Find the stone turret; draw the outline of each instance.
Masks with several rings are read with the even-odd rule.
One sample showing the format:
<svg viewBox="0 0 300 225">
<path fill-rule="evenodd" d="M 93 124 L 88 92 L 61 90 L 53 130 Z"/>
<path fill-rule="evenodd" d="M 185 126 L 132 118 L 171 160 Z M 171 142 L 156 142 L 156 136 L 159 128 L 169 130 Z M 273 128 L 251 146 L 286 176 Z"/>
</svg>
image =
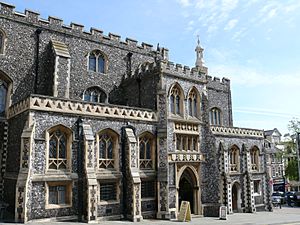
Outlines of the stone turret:
<svg viewBox="0 0 300 225">
<path fill-rule="evenodd" d="M 204 50 L 200 45 L 199 35 L 198 38 L 197 45 L 195 49 L 196 55 L 196 60 L 195 65 L 197 70 L 200 74 L 204 74 L 207 75 L 207 67 L 205 67 L 205 65 L 203 57 L 203 52 Z"/>
</svg>

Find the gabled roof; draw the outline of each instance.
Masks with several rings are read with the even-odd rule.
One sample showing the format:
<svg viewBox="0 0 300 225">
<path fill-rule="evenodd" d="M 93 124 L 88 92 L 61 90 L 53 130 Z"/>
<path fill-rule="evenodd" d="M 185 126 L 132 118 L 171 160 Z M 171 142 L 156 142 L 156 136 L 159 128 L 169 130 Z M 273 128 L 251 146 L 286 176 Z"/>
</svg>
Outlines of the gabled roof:
<svg viewBox="0 0 300 225">
<path fill-rule="evenodd" d="M 272 136 L 274 133 L 278 133 L 279 136 L 282 136 L 280 132 L 279 132 L 277 128 L 272 129 L 274 130 L 265 130 L 264 132 L 265 136 Z"/>
</svg>

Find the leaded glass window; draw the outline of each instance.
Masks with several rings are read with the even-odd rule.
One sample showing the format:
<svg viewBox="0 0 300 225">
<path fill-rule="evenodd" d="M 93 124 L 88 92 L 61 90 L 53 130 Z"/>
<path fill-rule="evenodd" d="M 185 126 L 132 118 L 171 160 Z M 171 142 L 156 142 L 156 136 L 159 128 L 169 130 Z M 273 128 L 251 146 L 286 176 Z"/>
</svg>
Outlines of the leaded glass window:
<svg viewBox="0 0 300 225">
<path fill-rule="evenodd" d="M 49 158 L 49 169 L 67 169 L 68 165 L 67 164 L 67 142 L 68 144 L 67 138 L 67 134 L 63 132 L 59 129 L 54 130 L 56 131 L 50 133 L 49 136 L 49 154 L 48 152 Z"/>
<path fill-rule="evenodd" d="M 211 109 L 209 116 L 210 116 L 210 124 L 213 125 L 222 125 L 221 118 L 221 113 L 220 109 L 216 108 L 212 108 L 214 109 Z"/>
<path fill-rule="evenodd" d="M 239 170 L 239 149 L 235 146 L 233 146 L 230 150 L 229 154 L 230 172 L 238 172 Z"/>
<path fill-rule="evenodd" d="M 51 204 L 61 205 L 70 204 L 70 199 L 68 199 L 68 196 L 71 194 L 66 192 L 68 191 L 67 185 L 59 185 L 55 186 L 49 185 L 49 190 L 48 203 Z"/>
<path fill-rule="evenodd" d="M 96 87 L 93 87 L 86 89 L 83 95 L 83 100 L 85 101 L 97 103 L 105 103 L 106 101 L 107 96 L 106 96 L 105 92 L 100 89 L 101 88 Z"/>
<path fill-rule="evenodd" d="M 197 95 L 195 90 L 193 89 L 192 89 L 189 94 L 188 99 L 188 106 L 189 104 L 188 110 L 189 116 L 196 117 L 197 117 L 198 106 L 197 101 Z"/>
<path fill-rule="evenodd" d="M 89 70 L 92 71 L 100 73 L 105 73 L 105 69 L 106 65 L 105 65 L 106 63 L 104 55 L 98 50 L 95 50 L 89 54 Z"/>
<path fill-rule="evenodd" d="M 5 35 L 0 29 L 0 54 L 3 54 L 4 52 L 4 47 L 5 41 L 4 43 L 5 39 Z"/>
<path fill-rule="evenodd" d="M 259 153 L 257 148 L 255 147 L 253 148 L 252 148 L 250 152 L 251 162 L 251 169 L 254 170 L 258 170 L 258 165 Z"/>
<path fill-rule="evenodd" d="M 116 183 L 100 183 L 100 201 L 106 201 L 117 200 L 117 187 Z"/>
<path fill-rule="evenodd" d="M 104 133 L 99 135 L 99 168 L 106 168 L 104 169 L 110 168 L 114 168 L 114 153 L 115 143 L 114 145 L 115 140 L 113 136 L 108 133 Z"/>
<path fill-rule="evenodd" d="M 169 99 L 170 100 L 169 105 L 170 105 L 170 109 L 171 113 L 179 115 L 181 114 L 182 104 L 183 98 L 182 100 L 181 94 L 182 94 L 179 88 L 175 86 L 175 87 L 172 88 Z"/>
<path fill-rule="evenodd" d="M 141 184 L 141 197 L 144 198 L 154 198 L 155 196 L 155 181 L 142 181 Z"/>
<path fill-rule="evenodd" d="M 0 81 L 0 116 L 3 116 L 5 113 L 6 106 L 7 92 L 7 83 L 5 81 L 1 80 Z"/>
<path fill-rule="evenodd" d="M 142 135 L 139 139 L 140 160 L 140 169 L 152 169 L 153 167 L 153 162 L 152 158 L 153 150 L 153 137 L 149 134 L 144 134 L 146 135 Z"/>
</svg>

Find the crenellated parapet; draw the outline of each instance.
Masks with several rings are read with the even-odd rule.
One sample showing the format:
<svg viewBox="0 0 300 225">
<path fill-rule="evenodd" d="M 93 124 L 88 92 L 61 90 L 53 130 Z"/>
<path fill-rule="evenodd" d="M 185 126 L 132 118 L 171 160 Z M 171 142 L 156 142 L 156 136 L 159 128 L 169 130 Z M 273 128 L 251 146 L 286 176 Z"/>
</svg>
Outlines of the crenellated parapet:
<svg viewBox="0 0 300 225">
<path fill-rule="evenodd" d="M 149 53 L 154 51 L 153 45 L 143 42 L 140 44 L 135 40 L 130 38 L 126 38 L 123 42 L 120 35 L 111 33 L 104 35 L 101 29 L 94 28 L 90 28 L 90 31 L 88 32 L 84 30 L 84 25 L 72 22 L 68 25 L 65 25 L 62 19 L 50 15 L 47 19 L 40 18 L 40 13 L 30 10 L 26 9 L 23 14 L 15 11 L 15 6 L 13 5 L 2 2 L 0 2 L 0 17 L 2 17 L 10 19 L 24 23 L 28 23 L 46 29 L 53 30 L 67 34 L 72 35 L 79 36 L 87 39 L 103 41 L 101 42 L 105 43 L 115 45 L 126 48 L 127 47 L 135 48 L 137 51 L 141 50 L 145 51 Z"/>
<path fill-rule="evenodd" d="M 222 90 L 226 91 L 226 90 L 230 89 L 230 81 L 229 79 L 224 77 L 221 79 L 218 77 L 206 76 L 207 82 L 207 84 L 208 88 L 219 89 L 217 90 Z"/>
<path fill-rule="evenodd" d="M 189 78 L 194 79 L 201 80 L 204 82 L 206 82 L 206 73 L 202 72 L 199 68 L 191 68 L 188 66 L 187 66 L 180 64 L 176 64 L 170 61 L 166 62 L 162 62 L 161 64 L 161 68 L 162 72 L 173 75 L 180 76 L 185 78 Z"/>
</svg>

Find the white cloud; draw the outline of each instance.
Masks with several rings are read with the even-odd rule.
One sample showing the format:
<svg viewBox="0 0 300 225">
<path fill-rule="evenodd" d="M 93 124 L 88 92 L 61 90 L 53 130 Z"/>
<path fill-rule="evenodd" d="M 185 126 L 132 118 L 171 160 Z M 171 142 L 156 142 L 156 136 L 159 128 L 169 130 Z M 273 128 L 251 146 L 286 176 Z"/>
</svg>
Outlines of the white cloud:
<svg viewBox="0 0 300 225">
<path fill-rule="evenodd" d="M 268 74 L 264 72 L 259 71 L 254 68 L 252 68 L 241 66 L 215 65 L 217 66 L 211 66 L 210 70 L 212 75 L 217 74 L 217 76 L 224 76 L 230 78 L 233 84 L 245 86 L 250 87 L 259 87 L 263 86 L 264 87 L 269 86 L 276 85 L 281 87 L 296 88 L 300 90 L 300 77 L 297 69 L 294 73 L 284 74 Z"/>
<path fill-rule="evenodd" d="M 190 6 L 191 4 L 189 0 L 178 0 L 179 4 L 184 7 Z"/>
<path fill-rule="evenodd" d="M 230 30 L 234 28 L 238 22 L 238 20 L 236 19 L 233 19 L 229 20 L 224 29 L 225 30 L 229 31 Z"/>
</svg>

